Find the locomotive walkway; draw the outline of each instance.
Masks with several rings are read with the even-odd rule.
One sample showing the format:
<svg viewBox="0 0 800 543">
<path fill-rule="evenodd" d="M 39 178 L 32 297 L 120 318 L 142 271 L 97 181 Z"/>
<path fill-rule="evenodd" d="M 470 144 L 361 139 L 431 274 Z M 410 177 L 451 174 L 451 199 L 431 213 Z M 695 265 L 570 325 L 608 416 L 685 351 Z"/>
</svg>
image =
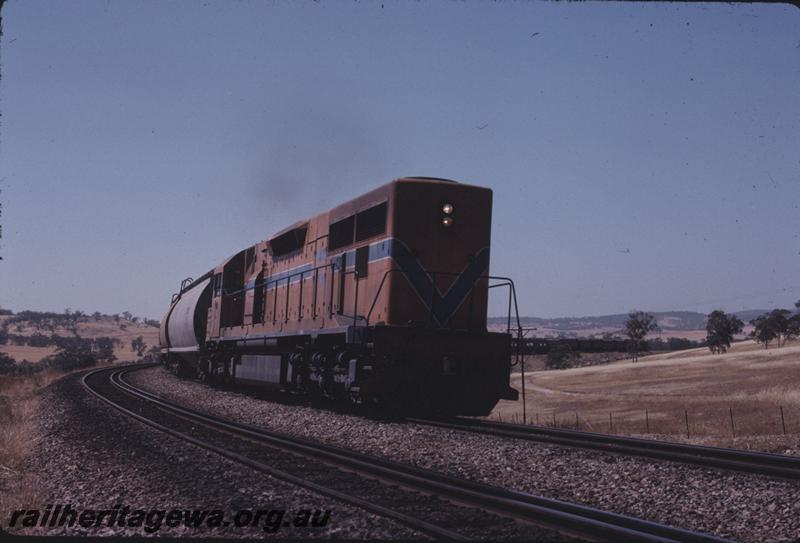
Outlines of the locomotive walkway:
<svg viewBox="0 0 800 543">
<path fill-rule="evenodd" d="M 733 471 L 759 474 L 788 479 L 800 479 L 800 458 L 783 455 L 707 446 L 693 445 L 564 429 L 490 421 L 459 417 L 446 420 L 410 419 L 414 423 L 495 436 L 599 450 L 631 456 L 639 456 Z"/>
<path fill-rule="evenodd" d="M 125 374 L 145 366 L 125 368 L 106 368 L 88 373 L 83 380 L 84 386 L 98 398 L 126 414 L 172 436 L 189 442 L 254 469 L 400 522 L 437 539 L 469 540 L 479 533 L 482 538 L 495 539 L 499 536 L 518 533 L 527 539 L 554 540 L 553 529 L 563 534 L 559 539 L 574 537 L 596 540 L 655 542 L 720 542 L 724 539 L 587 507 L 465 480 L 336 447 L 278 434 L 263 429 L 194 411 L 133 386 L 125 381 Z"/>
</svg>

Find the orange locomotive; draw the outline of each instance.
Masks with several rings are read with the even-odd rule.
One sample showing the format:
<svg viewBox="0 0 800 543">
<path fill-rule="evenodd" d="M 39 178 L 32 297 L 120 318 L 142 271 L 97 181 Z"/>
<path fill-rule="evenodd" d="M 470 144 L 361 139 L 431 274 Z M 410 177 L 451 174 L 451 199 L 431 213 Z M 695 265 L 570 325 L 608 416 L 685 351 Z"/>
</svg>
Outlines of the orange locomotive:
<svg viewBox="0 0 800 543">
<path fill-rule="evenodd" d="M 500 398 L 516 399 L 517 392 L 510 387 L 511 334 L 486 331 L 488 288 L 507 286 L 511 303 L 514 285 L 507 278 L 491 286 L 488 277 L 492 190 L 437 178 L 401 178 L 308 220 L 296 223 L 271 238 L 239 252 L 197 280 L 185 279 L 160 327 L 162 361 L 182 375 L 196 374 L 207 380 L 254 382 L 304 394 L 411 411 L 487 415 Z"/>
</svg>

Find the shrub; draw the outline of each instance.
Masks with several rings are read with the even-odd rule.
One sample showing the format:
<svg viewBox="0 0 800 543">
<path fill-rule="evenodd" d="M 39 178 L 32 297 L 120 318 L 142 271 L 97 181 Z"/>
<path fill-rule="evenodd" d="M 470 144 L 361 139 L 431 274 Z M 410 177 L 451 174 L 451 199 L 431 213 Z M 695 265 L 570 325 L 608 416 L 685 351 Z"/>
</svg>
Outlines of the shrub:
<svg viewBox="0 0 800 543">
<path fill-rule="evenodd" d="M 545 363 L 547 368 L 552 369 L 564 369 L 572 367 L 575 362 L 580 358 L 580 354 L 573 351 L 569 345 L 564 343 L 559 343 L 554 346 L 547 354 Z"/>
</svg>

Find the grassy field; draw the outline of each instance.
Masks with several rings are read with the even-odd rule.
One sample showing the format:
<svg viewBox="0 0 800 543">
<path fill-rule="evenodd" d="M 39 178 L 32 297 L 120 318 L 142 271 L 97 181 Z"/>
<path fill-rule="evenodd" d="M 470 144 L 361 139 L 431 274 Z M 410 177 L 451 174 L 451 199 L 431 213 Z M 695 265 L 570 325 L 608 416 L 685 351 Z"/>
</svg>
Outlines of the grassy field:
<svg viewBox="0 0 800 543">
<path fill-rule="evenodd" d="M 616 433 L 686 436 L 687 416 L 690 436 L 716 439 L 758 435 L 782 435 L 785 427 L 788 434 L 800 434 L 800 344 L 795 342 L 781 348 L 766 349 L 750 341 L 736 343 L 727 354 L 713 355 L 705 348 L 647 356 L 634 365 L 629 359 L 598 366 L 552 371 L 533 371 L 526 376 L 528 420 L 553 426 L 554 415 L 557 426 Z M 522 400 L 515 402 L 501 401 L 490 418 L 506 420 L 521 420 Z M 512 385 L 520 389 L 520 376 L 517 372 L 512 379 Z"/>
</svg>

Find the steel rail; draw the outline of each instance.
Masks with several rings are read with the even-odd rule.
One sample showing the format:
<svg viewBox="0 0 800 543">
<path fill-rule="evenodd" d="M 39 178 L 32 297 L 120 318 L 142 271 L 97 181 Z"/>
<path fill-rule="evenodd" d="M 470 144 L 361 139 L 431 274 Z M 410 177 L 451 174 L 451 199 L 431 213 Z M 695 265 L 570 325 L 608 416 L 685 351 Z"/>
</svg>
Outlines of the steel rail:
<svg viewBox="0 0 800 543">
<path fill-rule="evenodd" d="M 293 484 L 358 507 L 375 514 L 392 519 L 428 535 L 446 540 L 457 540 L 466 541 L 470 538 L 403 513 L 368 501 L 358 497 L 315 483 L 239 454 L 200 440 L 162 425 L 120 405 L 96 390 L 87 382 L 89 377 L 104 371 L 110 372 L 112 384 L 120 388 L 117 382 L 121 373 L 132 370 L 131 368 L 111 370 L 104 368 L 87 373 L 82 380 L 83 386 L 96 397 L 121 412 L 168 435 L 175 437 L 266 474 Z M 135 369 L 142 369 L 156 364 L 145 364 Z"/>
<path fill-rule="evenodd" d="M 444 428 L 518 439 L 599 450 L 627 455 L 647 457 L 720 469 L 759 474 L 789 479 L 800 479 L 800 458 L 776 454 L 718 447 L 695 445 L 581 431 L 456 417 L 442 420 L 411 418 L 410 422 Z"/>
<path fill-rule="evenodd" d="M 165 410 L 210 427 L 255 440 L 280 449 L 310 457 L 384 481 L 433 494 L 454 501 L 540 525 L 544 524 L 592 538 L 612 541 L 655 542 L 677 541 L 684 542 L 721 542 L 726 540 L 717 537 L 580 505 L 483 484 L 323 444 L 279 434 L 263 429 L 195 411 L 135 387 L 124 380 L 124 374 L 132 369 L 124 369 L 114 374 L 114 384 L 129 394 L 150 402 Z"/>
</svg>

